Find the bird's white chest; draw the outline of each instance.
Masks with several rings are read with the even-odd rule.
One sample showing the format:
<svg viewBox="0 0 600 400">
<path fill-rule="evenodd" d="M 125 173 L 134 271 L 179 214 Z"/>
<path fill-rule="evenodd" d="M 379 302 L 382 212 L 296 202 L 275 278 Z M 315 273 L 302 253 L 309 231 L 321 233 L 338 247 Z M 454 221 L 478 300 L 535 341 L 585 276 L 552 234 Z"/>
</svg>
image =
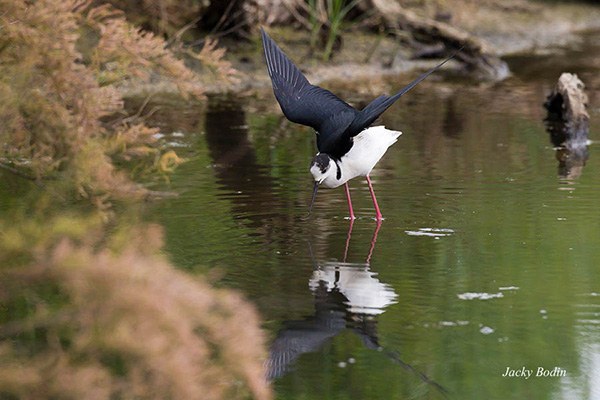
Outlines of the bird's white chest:
<svg viewBox="0 0 600 400">
<path fill-rule="evenodd" d="M 324 181 L 323 185 L 330 188 L 335 188 L 358 176 L 361 176 L 369 174 L 378 161 L 382 158 L 385 153 L 390 146 L 395 143 L 402 132 L 389 130 L 382 126 L 369 127 L 353 138 L 353 145 L 349 152 L 344 155 L 337 163 L 342 176 L 338 179 L 338 174 L 333 174 Z"/>
</svg>

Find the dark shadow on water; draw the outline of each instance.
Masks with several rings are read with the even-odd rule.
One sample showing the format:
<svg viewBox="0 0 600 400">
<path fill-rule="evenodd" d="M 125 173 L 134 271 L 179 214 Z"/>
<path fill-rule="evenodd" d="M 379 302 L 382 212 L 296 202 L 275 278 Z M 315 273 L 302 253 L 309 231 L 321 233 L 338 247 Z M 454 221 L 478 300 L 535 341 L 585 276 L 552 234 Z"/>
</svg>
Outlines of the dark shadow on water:
<svg viewBox="0 0 600 400">
<path fill-rule="evenodd" d="M 575 147 L 561 147 L 556 149 L 556 157 L 559 162 L 558 169 L 558 177 L 563 180 L 572 180 L 577 179 L 581 176 L 583 168 L 585 165 L 589 155 L 588 147 L 585 143 Z"/>
<path fill-rule="evenodd" d="M 550 115 L 544 121 L 547 131 L 550 135 L 550 140 L 556 149 L 556 158 L 559 162 L 558 167 L 558 178 L 564 180 L 571 180 L 578 179 L 581 175 L 584 166 L 585 166 L 589 156 L 589 151 L 587 143 L 588 137 L 586 132 L 581 132 L 569 135 L 567 126 L 563 121 L 555 119 Z"/>
<path fill-rule="evenodd" d="M 550 141 L 556 149 L 556 158 L 559 162 L 558 167 L 558 175 L 559 179 L 568 181 L 578 179 L 581 175 L 589 156 L 589 150 L 587 145 L 589 134 L 589 121 L 567 121 L 565 115 L 562 96 L 558 95 L 554 97 L 549 97 L 544 105 L 547 110 L 547 115 L 544 120 L 544 124 L 550 137 Z"/>
<path fill-rule="evenodd" d="M 246 120 L 246 112 L 243 110 L 241 100 L 233 100 L 225 101 L 217 99 L 211 99 L 208 104 L 205 123 L 206 139 L 210 155 L 214 162 L 217 176 L 224 188 L 234 191 L 256 191 L 259 184 L 261 188 L 269 189 L 272 185 L 272 179 L 263 173 L 264 168 L 258 163 L 253 146 L 248 138 L 248 128 Z M 269 190 L 265 190 L 264 195 L 268 196 Z"/>
<path fill-rule="evenodd" d="M 465 119 L 463 115 L 457 111 L 456 106 L 456 100 L 457 102 L 455 95 L 448 98 L 443 122 L 444 126 L 443 132 L 445 136 L 451 138 L 456 139 L 460 138 L 460 135 L 464 128 L 464 123 Z"/>
<path fill-rule="evenodd" d="M 231 196 L 235 215 L 241 215 L 251 222 L 250 226 L 257 228 L 265 225 L 264 219 L 269 217 L 268 210 L 273 210 L 273 206 L 279 201 L 273 192 L 274 179 L 265 172 L 266 168 L 258 163 L 253 144 L 249 139 L 249 131 L 246 118 L 246 112 L 243 108 L 242 101 L 238 99 L 227 99 L 211 98 L 208 104 L 205 120 L 206 141 L 209 149 L 209 154 L 213 161 L 218 182 L 227 192 L 240 194 L 241 196 Z"/>
<path fill-rule="evenodd" d="M 392 287 L 376 278 L 377 274 L 370 269 L 370 263 L 381 221 L 377 223 L 369 252 L 364 263 L 353 263 L 345 262 L 351 237 L 353 220 L 349 227 L 345 249 L 342 261 L 319 261 L 315 259 L 309 241 L 308 245 L 313 265 L 313 272 L 309 280 L 309 287 L 314 297 L 314 314 L 301 320 L 283 321 L 283 327 L 271 344 L 268 357 L 265 363 L 265 371 L 268 381 L 281 377 L 291 370 L 294 363 L 302 354 L 316 352 L 329 341 L 347 329 L 358 335 L 365 346 L 386 356 L 402 367 L 408 370 L 424 382 L 431 385 L 444 394 L 447 390 L 410 365 L 401 360 L 398 352 L 384 348 L 378 342 L 378 318 L 388 306 L 395 303 L 397 295 Z"/>
</svg>

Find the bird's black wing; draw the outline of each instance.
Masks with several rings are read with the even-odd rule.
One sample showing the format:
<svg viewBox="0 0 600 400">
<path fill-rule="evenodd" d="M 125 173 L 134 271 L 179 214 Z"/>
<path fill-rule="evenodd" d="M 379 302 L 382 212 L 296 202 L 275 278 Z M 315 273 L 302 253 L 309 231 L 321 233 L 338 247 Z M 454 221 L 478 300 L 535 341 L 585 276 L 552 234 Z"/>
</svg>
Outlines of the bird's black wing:
<svg viewBox="0 0 600 400">
<path fill-rule="evenodd" d="M 363 130 L 368 127 L 384 112 L 396 101 L 432 73 L 438 69 L 451 59 L 459 52 L 458 51 L 441 63 L 432 69 L 428 71 L 403 88 L 398 92 L 392 96 L 382 95 L 374 100 L 362 110 L 358 112 L 340 139 L 343 140 L 357 135 Z"/>
<path fill-rule="evenodd" d="M 317 131 L 317 143 L 320 151 L 324 151 L 323 147 L 324 143 L 330 143 L 333 137 L 340 137 L 346 130 L 359 112 L 329 91 L 309 83 L 306 78 L 261 27 L 263 44 L 268 71 L 271 78 L 274 92 L 284 114 L 290 121 L 312 127 Z"/>
</svg>

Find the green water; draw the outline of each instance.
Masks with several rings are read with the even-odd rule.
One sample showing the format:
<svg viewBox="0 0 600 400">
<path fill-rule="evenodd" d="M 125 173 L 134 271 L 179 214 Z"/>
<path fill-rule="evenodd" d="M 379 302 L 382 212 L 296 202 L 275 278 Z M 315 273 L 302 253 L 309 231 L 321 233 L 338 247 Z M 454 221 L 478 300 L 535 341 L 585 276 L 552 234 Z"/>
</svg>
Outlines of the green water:
<svg viewBox="0 0 600 400">
<path fill-rule="evenodd" d="M 349 183 L 357 219 L 351 227 L 343 188 L 319 191 L 311 218 L 306 218 L 313 185 L 307 166 L 317 150 L 312 130 L 286 122 L 268 88 L 233 99 L 211 98 L 206 106 L 170 101 L 153 101 L 159 108 L 150 123 L 161 127 L 166 135 L 161 139 L 188 160 L 169 176 L 169 182 L 155 188 L 181 194 L 147 205 L 147 219 L 165 226 L 165 253 L 177 267 L 196 273 L 207 273 L 218 285 L 239 290 L 259 309 L 272 346 L 267 367 L 278 399 L 600 399 L 600 223 L 600 146 L 594 142 L 600 134 L 600 96 L 598 35 L 584 36 L 580 46 L 545 57 L 514 57 L 508 61 L 516 75 L 500 83 L 473 82 L 452 74 L 437 73 L 388 110 L 381 120 L 386 127 L 405 132 L 372 172 L 373 183 L 385 221 L 378 227 L 366 181 L 357 178 Z M 588 86 L 592 119 L 588 161 L 561 167 L 544 127 L 542 103 L 564 69 L 579 73 Z M 539 367 L 567 371 L 563 377 L 501 377 L 509 369 L 520 370 L 524 367 L 536 373 Z M 373 98 L 347 86 L 337 91 L 358 106 Z M 412 79 L 412 75 L 389 79 L 386 91 L 393 92 Z M 1 208 L 18 207 L 18 200 L 5 200 Z"/>
<path fill-rule="evenodd" d="M 350 234 L 343 188 L 319 191 L 312 217 L 306 218 L 312 186 L 308 165 L 317 149 L 311 130 L 285 122 L 269 90 L 236 100 L 212 99 L 206 110 L 162 110 L 168 127 L 185 135 L 164 138 L 188 146 L 177 149 L 191 160 L 176 170 L 168 187 L 183 194 L 158 205 L 152 215 L 166 227 L 166 253 L 183 269 L 218 272 L 220 285 L 239 289 L 259 308 L 271 339 L 270 372 L 278 399 L 433 399 L 446 397 L 460 399 L 573 399 L 600 398 L 600 260 L 600 224 L 596 221 L 600 210 L 600 146 L 590 143 L 587 165 L 559 173 L 559 163 L 542 121 L 544 114 L 541 104 L 559 76 L 555 68 L 539 73 L 539 58 L 516 57 L 510 61 L 517 74 L 501 83 L 480 83 L 457 80 L 439 85 L 434 79 L 418 87 L 383 116 L 385 126 L 405 132 L 371 174 L 385 220 L 378 230 L 366 181 L 357 178 L 349 184 L 357 216 Z M 592 119 L 591 140 L 597 138 L 599 85 L 595 60 L 582 51 L 571 50 L 581 61 L 572 68 L 589 85 Z M 564 377 L 534 377 L 539 367 L 566 370 Z M 534 370 L 532 378 L 502 377 L 508 368 Z M 465 299 L 467 293 L 484 293 L 488 298 Z M 391 92 L 408 80 L 389 81 Z M 355 101 L 369 100 L 348 91 L 345 95 Z M 538 73 L 531 73 L 527 66 L 537 66 Z"/>
</svg>

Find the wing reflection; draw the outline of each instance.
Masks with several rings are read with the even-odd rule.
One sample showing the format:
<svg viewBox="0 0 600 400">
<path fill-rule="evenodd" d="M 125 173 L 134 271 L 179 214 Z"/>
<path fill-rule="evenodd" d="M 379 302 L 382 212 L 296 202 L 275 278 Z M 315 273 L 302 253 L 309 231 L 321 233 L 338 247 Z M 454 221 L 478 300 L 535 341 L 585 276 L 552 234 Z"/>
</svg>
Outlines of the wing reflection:
<svg viewBox="0 0 600 400">
<path fill-rule="evenodd" d="M 284 321 L 284 325 L 271 345 L 265 366 L 267 379 L 271 380 L 281 377 L 290 370 L 290 365 L 302 354 L 316 351 L 330 339 L 342 332 L 346 327 L 346 321 L 347 309 L 346 305 L 347 299 L 336 289 L 328 291 L 324 285 L 319 285 L 315 291 L 315 310 L 314 315 L 300 321 Z"/>
</svg>

